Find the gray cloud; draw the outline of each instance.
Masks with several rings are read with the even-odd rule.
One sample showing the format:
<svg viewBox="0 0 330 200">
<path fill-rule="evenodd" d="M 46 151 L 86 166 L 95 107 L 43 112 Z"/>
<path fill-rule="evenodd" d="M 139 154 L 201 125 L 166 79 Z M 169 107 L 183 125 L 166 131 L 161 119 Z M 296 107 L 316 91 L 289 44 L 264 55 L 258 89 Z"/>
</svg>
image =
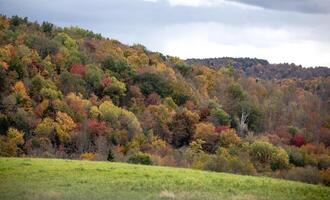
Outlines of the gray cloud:
<svg viewBox="0 0 330 200">
<path fill-rule="evenodd" d="M 328 0 L 230 0 L 228 1 L 233 1 L 251 5 L 262 7 L 267 9 L 271 9 L 283 11 L 293 11 L 298 12 L 309 13 L 318 14 L 325 13 L 329 14 L 330 12 L 330 1 Z"/>
<path fill-rule="evenodd" d="M 216 6 L 171 6 L 167 0 L 160 0 L 156 2 L 149 2 L 141 0 L 45 0 L 0 0 L 0 13 L 10 16 L 14 15 L 27 16 L 31 20 L 48 21 L 60 26 L 78 26 L 89 29 L 108 37 L 116 39 L 128 44 L 139 43 L 144 44 L 147 48 L 176 56 L 191 57 L 200 55 L 204 57 L 215 56 L 241 56 L 262 57 L 275 62 L 289 62 L 294 61 L 300 64 L 313 65 L 330 65 L 330 57 L 324 54 L 322 62 L 317 55 L 330 53 L 326 46 L 330 46 L 330 22 L 330 15 L 324 14 L 311 14 L 304 12 L 281 12 L 271 9 L 247 9 L 242 6 L 236 6 L 237 3 L 223 4 Z M 290 50 L 281 61 L 281 50 L 278 44 L 286 44 L 285 48 Z M 248 0 L 239 0 L 243 3 Z M 226 51 L 224 47 L 231 50 Z"/>
</svg>

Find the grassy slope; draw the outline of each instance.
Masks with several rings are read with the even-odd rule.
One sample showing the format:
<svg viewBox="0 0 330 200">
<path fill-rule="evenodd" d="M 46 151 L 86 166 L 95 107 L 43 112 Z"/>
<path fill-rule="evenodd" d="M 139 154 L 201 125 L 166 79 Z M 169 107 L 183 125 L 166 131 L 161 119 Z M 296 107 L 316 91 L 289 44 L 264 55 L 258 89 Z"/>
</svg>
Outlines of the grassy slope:
<svg viewBox="0 0 330 200">
<path fill-rule="evenodd" d="M 121 163 L 97 162 L 64 160 L 48 159 L 12 158 L 0 158 L 0 199 L 6 199 L 10 200 L 21 199 L 114 199 L 118 200 L 159 199 L 204 199 L 277 199 L 281 200 L 292 199 L 306 200 L 321 199 L 329 199 L 330 195 L 330 188 L 327 187 L 261 177 L 257 177 L 243 176 L 220 173 L 205 172 L 196 170 L 149 166 L 132 165 Z"/>
</svg>

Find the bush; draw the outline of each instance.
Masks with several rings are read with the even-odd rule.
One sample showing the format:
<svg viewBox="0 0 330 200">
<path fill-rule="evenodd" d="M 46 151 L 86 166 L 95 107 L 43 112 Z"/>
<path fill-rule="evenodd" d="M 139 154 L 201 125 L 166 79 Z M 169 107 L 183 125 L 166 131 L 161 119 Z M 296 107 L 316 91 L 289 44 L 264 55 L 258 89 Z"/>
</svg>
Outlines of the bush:
<svg viewBox="0 0 330 200">
<path fill-rule="evenodd" d="M 321 170 L 321 175 L 323 182 L 326 186 L 330 186 L 330 168 L 328 168 L 326 169 L 322 171 Z"/>
<path fill-rule="evenodd" d="M 254 160 L 258 161 L 261 163 L 268 163 L 272 160 L 275 149 L 273 145 L 267 142 L 263 141 L 255 141 L 250 147 L 250 154 Z"/>
<path fill-rule="evenodd" d="M 221 133 L 219 137 L 219 146 L 227 148 L 233 145 L 236 146 L 240 145 L 242 142 L 240 138 L 236 133 L 234 129 L 229 129 L 222 132 Z"/>
<path fill-rule="evenodd" d="M 308 183 L 315 184 L 321 183 L 322 180 L 319 172 L 317 168 L 309 166 L 308 166 L 304 168 L 300 167 L 294 168 L 290 170 L 289 170 L 284 174 L 284 178 L 287 179 L 291 180 L 304 182 Z"/>
<path fill-rule="evenodd" d="M 307 165 L 311 165 L 315 166 L 317 165 L 317 161 L 314 157 L 310 155 L 305 151 L 302 149 L 295 147 L 291 147 L 287 149 L 286 150 L 289 156 L 290 163 L 294 164 L 296 166 L 300 166 L 302 167 Z"/>
<path fill-rule="evenodd" d="M 274 170 L 287 168 L 289 165 L 289 157 L 287 153 L 284 149 L 277 147 L 276 147 L 271 144 L 267 142 L 261 141 L 257 141 L 251 145 L 250 148 L 250 154 L 254 160 L 255 160 L 265 165 L 264 167 L 270 164 L 271 169 Z"/>
<path fill-rule="evenodd" d="M 139 152 L 141 153 L 137 153 L 129 157 L 128 162 L 130 163 L 139 164 L 148 165 L 152 165 L 152 162 L 150 156 L 146 154 Z"/>
<path fill-rule="evenodd" d="M 93 160 L 96 156 L 96 154 L 95 153 L 87 152 L 88 153 L 84 153 L 80 155 L 80 158 L 84 160 Z"/>
<path fill-rule="evenodd" d="M 224 148 L 219 148 L 216 155 L 213 155 L 204 165 L 204 169 L 207 170 L 221 172 L 226 172 L 240 174 L 248 175 L 252 175 L 256 173 L 256 170 L 254 166 L 249 159 L 249 155 L 239 156 L 232 155 Z"/>
<path fill-rule="evenodd" d="M 321 169 L 325 169 L 330 168 L 330 156 L 326 155 L 320 155 L 320 157 L 318 159 L 318 168 Z"/>
<path fill-rule="evenodd" d="M 272 170 L 283 169 L 288 168 L 289 164 L 289 157 L 287 153 L 284 149 L 280 148 L 277 148 L 274 153 L 271 160 L 271 166 Z"/>
</svg>

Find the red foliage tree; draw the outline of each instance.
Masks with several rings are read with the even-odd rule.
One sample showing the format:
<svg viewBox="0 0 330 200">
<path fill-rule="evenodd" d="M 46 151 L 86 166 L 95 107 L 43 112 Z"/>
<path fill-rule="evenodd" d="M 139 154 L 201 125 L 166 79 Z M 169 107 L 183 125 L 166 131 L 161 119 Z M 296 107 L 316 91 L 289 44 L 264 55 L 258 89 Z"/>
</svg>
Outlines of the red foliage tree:
<svg viewBox="0 0 330 200">
<path fill-rule="evenodd" d="M 106 122 L 102 121 L 97 121 L 99 120 L 92 118 L 94 119 L 89 119 L 87 123 L 88 131 L 92 134 L 97 136 L 104 135 L 107 128 Z"/>
<path fill-rule="evenodd" d="M 210 109 L 207 107 L 205 107 L 201 109 L 200 112 L 200 116 L 201 120 L 206 119 L 210 114 Z"/>
<path fill-rule="evenodd" d="M 86 72 L 86 68 L 85 65 L 79 64 L 73 64 L 70 69 L 70 73 L 75 74 L 81 75 L 82 77 L 85 76 Z"/>
<path fill-rule="evenodd" d="M 220 126 L 216 126 L 215 131 L 215 132 L 220 133 L 224 131 L 226 131 L 230 129 L 230 127 L 225 125 L 218 125 Z"/>
<path fill-rule="evenodd" d="M 296 134 L 291 140 L 291 144 L 295 145 L 295 146 L 299 147 L 305 144 L 306 144 L 306 142 L 304 136 L 300 135 L 301 134 Z"/>
<path fill-rule="evenodd" d="M 159 95 L 156 93 L 152 93 L 149 95 L 148 96 L 146 100 L 146 104 L 149 105 L 156 105 L 160 104 L 161 99 Z"/>
</svg>

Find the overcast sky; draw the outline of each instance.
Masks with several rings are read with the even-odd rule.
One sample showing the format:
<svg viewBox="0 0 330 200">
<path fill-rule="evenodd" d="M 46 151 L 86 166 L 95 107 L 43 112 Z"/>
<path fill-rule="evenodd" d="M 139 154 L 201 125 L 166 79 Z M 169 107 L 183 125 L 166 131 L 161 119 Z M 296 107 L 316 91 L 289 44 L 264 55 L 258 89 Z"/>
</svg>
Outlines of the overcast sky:
<svg viewBox="0 0 330 200">
<path fill-rule="evenodd" d="M 292 62 L 306 66 L 330 66 L 330 0 L 0 0 L 0 12 L 8 16 L 15 15 L 25 16 L 34 21 L 48 21 L 60 26 L 78 26 L 89 29 L 104 36 L 115 39 L 127 44 L 139 43 L 154 51 L 158 51 L 166 54 L 183 58 L 229 57 L 254 57 L 266 59 L 273 63 Z"/>
</svg>

